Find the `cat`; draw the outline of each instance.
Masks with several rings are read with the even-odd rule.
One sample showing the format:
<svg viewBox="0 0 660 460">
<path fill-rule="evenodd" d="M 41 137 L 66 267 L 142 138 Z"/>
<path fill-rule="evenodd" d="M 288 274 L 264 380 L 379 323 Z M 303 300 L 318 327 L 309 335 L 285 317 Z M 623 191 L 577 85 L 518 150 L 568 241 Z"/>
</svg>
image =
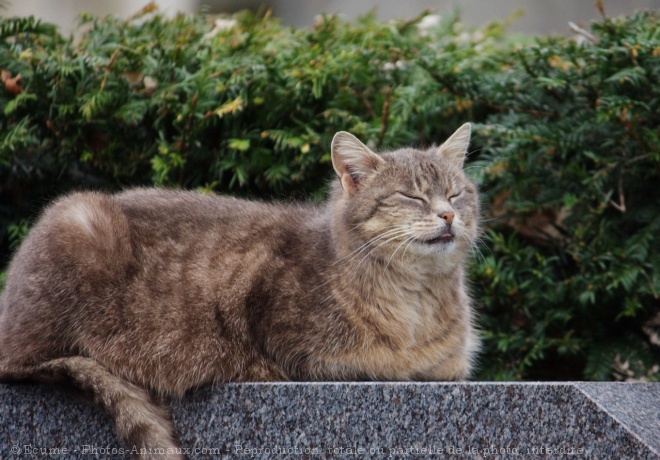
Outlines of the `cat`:
<svg viewBox="0 0 660 460">
<path fill-rule="evenodd" d="M 272 204 L 172 190 L 132 189 L 115 195 L 77 191 L 49 205 L 11 260 L 5 288 L 0 298 L 0 382 L 28 380 L 66 384 L 83 391 L 112 418 L 121 442 L 139 449 L 176 449 L 177 443 L 166 400 L 203 385 L 224 382 L 304 380 L 460 380 L 469 377 L 479 345 L 465 279 L 465 264 L 479 234 L 479 201 L 477 188 L 464 174 L 463 165 L 470 140 L 471 124 L 462 125 L 442 146 L 425 150 L 403 149 L 377 155 L 349 132 L 337 132 L 331 143 L 331 159 L 337 179 L 325 204 Z"/>
</svg>

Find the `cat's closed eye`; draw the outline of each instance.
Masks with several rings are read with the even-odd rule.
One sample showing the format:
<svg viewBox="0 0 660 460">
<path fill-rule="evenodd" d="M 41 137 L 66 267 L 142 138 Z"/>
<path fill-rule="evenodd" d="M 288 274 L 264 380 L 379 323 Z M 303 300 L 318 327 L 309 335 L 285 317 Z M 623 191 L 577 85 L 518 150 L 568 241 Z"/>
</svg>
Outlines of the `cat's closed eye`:
<svg viewBox="0 0 660 460">
<path fill-rule="evenodd" d="M 411 195 L 407 193 L 401 192 L 400 191 L 395 193 L 400 196 L 406 198 L 404 199 L 415 201 L 421 203 L 426 203 L 426 199 L 422 197 L 414 195 Z"/>
<path fill-rule="evenodd" d="M 458 191 L 451 194 L 448 194 L 448 200 L 451 202 L 449 203 L 453 203 L 462 195 L 462 191 Z"/>
</svg>

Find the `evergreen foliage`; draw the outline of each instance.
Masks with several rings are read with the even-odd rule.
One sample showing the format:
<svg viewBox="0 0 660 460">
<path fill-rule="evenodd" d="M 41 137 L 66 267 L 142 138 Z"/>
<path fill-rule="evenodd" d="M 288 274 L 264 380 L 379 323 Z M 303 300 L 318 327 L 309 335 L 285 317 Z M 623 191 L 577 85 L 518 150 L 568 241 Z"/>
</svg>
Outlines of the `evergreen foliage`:
<svg viewBox="0 0 660 460">
<path fill-rule="evenodd" d="M 659 379 L 660 279 L 659 227 L 660 199 L 654 188 L 660 169 L 660 32 L 657 12 L 597 22 L 583 44 L 570 39 L 511 40 L 497 22 L 477 31 L 467 31 L 452 17 L 430 27 L 424 16 L 406 22 L 380 22 L 369 16 L 351 24 L 326 15 L 311 29 L 284 28 L 266 15 L 243 13 L 224 19 L 187 16 L 166 19 L 147 8 L 127 21 L 83 17 L 83 36 L 77 41 L 59 36 L 53 27 L 31 19 L 0 19 L 0 110 L 0 234 L 3 266 L 42 206 L 52 197 L 78 188 L 112 190 L 137 185 L 175 187 L 259 197 L 320 198 L 331 175 L 329 144 L 335 131 L 351 131 L 378 150 L 410 144 L 424 146 L 442 140 L 464 121 L 477 122 L 468 172 L 482 183 L 488 227 L 484 244 L 472 265 L 473 292 L 480 309 L 485 344 L 479 379 Z"/>
<path fill-rule="evenodd" d="M 507 377 L 551 379 L 559 374 L 565 379 L 658 379 L 658 328 L 660 321 L 660 195 L 656 190 L 660 169 L 660 31 L 657 13 L 647 13 L 624 19 L 605 19 L 592 27 L 593 39 L 581 45 L 572 40 L 553 38 L 539 40 L 536 45 L 515 49 L 497 74 L 463 77 L 457 90 L 472 99 L 482 98 L 494 109 L 479 130 L 482 152 L 476 163 L 499 223 L 511 228 L 490 233 L 492 252 L 474 270 L 488 321 L 487 336 L 498 351 L 488 350 L 494 374 Z M 503 353 L 508 361 L 497 363 Z"/>
</svg>

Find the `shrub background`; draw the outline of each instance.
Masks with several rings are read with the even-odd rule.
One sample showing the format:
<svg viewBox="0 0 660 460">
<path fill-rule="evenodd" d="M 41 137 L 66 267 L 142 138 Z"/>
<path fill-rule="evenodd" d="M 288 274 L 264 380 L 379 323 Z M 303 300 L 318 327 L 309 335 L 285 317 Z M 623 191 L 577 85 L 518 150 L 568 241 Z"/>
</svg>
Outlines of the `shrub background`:
<svg viewBox="0 0 660 460">
<path fill-rule="evenodd" d="M 568 38 L 512 39 L 498 22 L 476 31 L 467 31 L 452 17 L 428 28 L 422 17 L 404 22 L 379 22 L 368 16 L 352 24 L 325 16 L 311 29 L 284 28 L 266 14 L 243 13 L 216 21 L 200 16 L 166 19 L 147 9 L 127 21 L 83 17 L 85 31 L 79 43 L 59 36 L 53 28 L 30 19 L 3 19 L 0 25 L 0 108 L 0 213 L 1 267 L 42 207 L 53 197 L 77 188 L 115 190 L 136 185 L 192 188 L 207 193 L 230 193 L 265 199 L 321 199 L 331 172 L 329 145 L 335 131 L 349 130 L 376 149 L 409 145 L 425 146 L 444 139 L 465 121 L 475 122 L 475 136 L 467 172 L 481 183 L 485 204 L 486 236 L 470 268 L 485 341 L 478 379 L 608 380 L 660 380 L 660 258 L 657 239 L 660 223 L 660 194 L 656 191 L 660 168 L 660 33 L 657 13 L 641 13 L 630 18 L 604 19 L 593 26 L 582 44 Z"/>
</svg>

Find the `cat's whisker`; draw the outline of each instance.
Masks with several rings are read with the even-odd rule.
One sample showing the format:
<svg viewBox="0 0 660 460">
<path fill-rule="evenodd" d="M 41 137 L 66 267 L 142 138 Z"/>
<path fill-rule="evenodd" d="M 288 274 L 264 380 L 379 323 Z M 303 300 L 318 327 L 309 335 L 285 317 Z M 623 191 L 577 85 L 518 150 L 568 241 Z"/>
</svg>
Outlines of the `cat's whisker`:
<svg viewBox="0 0 660 460">
<path fill-rule="evenodd" d="M 358 255 L 366 249 L 370 245 L 383 238 L 391 235 L 395 233 L 404 229 L 404 226 L 398 226 L 385 232 L 380 234 L 366 242 L 346 256 L 333 263 L 333 265 L 338 265 L 350 256 L 352 261 L 355 256 L 351 257 L 353 255 Z"/>
<path fill-rule="evenodd" d="M 454 182 L 455 181 L 459 178 L 460 175 L 464 175 L 466 170 L 474 168 L 483 168 L 483 166 L 466 166 L 464 167 L 459 164 L 457 168 L 452 168 L 449 172 L 449 174 Z"/>
<path fill-rule="evenodd" d="M 465 157 L 469 157 L 473 154 L 480 151 L 481 149 L 478 148 L 467 152 L 466 153 Z"/>
<path fill-rule="evenodd" d="M 454 173 L 450 173 L 452 177 L 453 180 L 457 180 L 456 179 L 459 175 L 461 173 L 465 174 L 465 171 L 475 168 L 483 169 L 486 166 L 478 165 L 469 165 L 471 166 L 466 166 L 461 168 L 459 172 Z"/>
<path fill-rule="evenodd" d="M 388 234 L 382 234 L 376 237 L 369 241 L 367 245 L 362 245 L 364 246 L 360 251 L 360 253 L 364 252 L 370 246 L 382 240 L 383 238 L 392 237 L 396 238 L 398 236 L 410 230 L 407 228 L 403 227 L 396 230 L 397 231 L 388 232 Z M 356 256 L 360 254 L 358 253 Z"/>
<path fill-rule="evenodd" d="M 478 256 L 477 259 L 479 259 L 480 258 L 483 263 L 487 265 L 488 263 L 485 257 L 481 251 L 477 246 L 473 246 L 472 248 L 472 252 L 476 254 Z"/>
<path fill-rule="evenodd" d="M 363 259 L 359 262 L 355 268 L 357 270 L 358 267 L 376 250 L 385 244 L 398 238 L 414 234 L 412 231 L 408 231 L 410 232 L 406 232 L 402 235 L 397 235 L 383 242 L 374 248 L 368 253 L 365 255 Z"/>
<path fill-rule="evenodd" d="M 450 166 L 448 174 L 450 176 L 453 178 L 459 175 L 457 174 L 460 173 L 463 168 L 464 157 L 460 157 L 455 160 Z"/>
<path fill-rule="evenodd" d="M 415 239 L 417 235 L 413 234 L 410 236 L 405 240 L 395 249 L 385 265 L 384 271 L 386 271 L 389 265 L 397 251 L 405 244 Z"/>
<path fill-rule="evenodd" d="M 488 246 L 483 238 L 477 236 L 473 244 L 483 259 L 486 264 L 487 262 L 485 257 L 483 254 L 482 248 L 483 248 L 492 253 L 492 251 Z"/>
<path fill-rule="evenodd" d="M 397 234 L 394 238 L 399 237 L 398 232 L 403 232 L 402 234 L 409 231 L 402 226 L 398 226 L 373 238 L 348 255 L 331 265 L 339 267 L 348 265 L 353 260 L 372 245 L 385 238 Z M 327 277 L 323 283 L 313 288 L 311 292 L 314 292 L 329 285 L 333 281 L 338 278 L 344 277 L 345 275 L 341 270 L 335 274 L 329 277 Z M 344 261 L 341 265 L 338 263 Z M 345 261 L 349 257 L 351 258 Z M 355 270 L 351 270 L 352 273 Z"/>
<path fill-rule="evenodd" d="M 415 238 L 411 238 L 408 244 L 404 249 L 404 251 L 402 255 L 402 258 L 405 258 L 405 254 L 407 250 L 410 246 L 415 240 Z"/>
<path fill-rule="evenodd" d="M 452 166 L 451 165 L 447 175 L 452 178 L 452 181 L 455 181 L 456 179 L 461 173 L 462 172 L 460 163 Z"/>
<path fill-rule="evenodd" d="M 468 243 L 470 250 L 483 260 L 483 262 L 487 264 L 487 262 L 477 244 L 478 237 L 473 241 L 470 240 L 467 236 L 463 235 L 461 235 L 461 239 L 462 239 Z"/>
<path fill-rule="evenodd" d="M 499 220 L 500 220 L 504 219 L 503 215 L 502 217 L 495 217 L 488 219 L 481 219 L 480 222 L 483 223 Z"/>
</svg>

